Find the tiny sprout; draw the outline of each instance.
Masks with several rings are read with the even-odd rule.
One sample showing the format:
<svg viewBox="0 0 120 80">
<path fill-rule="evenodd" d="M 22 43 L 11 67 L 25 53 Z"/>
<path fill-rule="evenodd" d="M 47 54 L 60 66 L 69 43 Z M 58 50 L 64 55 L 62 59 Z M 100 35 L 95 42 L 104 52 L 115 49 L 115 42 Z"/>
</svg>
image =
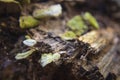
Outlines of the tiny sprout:
<svg viewBox="0 0 120 80">
<path fill-rule="evenodd" d="M 32 39 L 27 39 L 23 41 L 24 44 L 28 46 L 33 46 L 38 42 L 36 40 Z"/>
<path fill-rule="evenodd" d="M 86 12 L 83 16 L 83 18 L 91 24 L 94 28 L 99 29 L 99 25 L 97 21 L 94 16 L 93 16 L 88 12 Z"/>
<path fill-rule="evenodd" d="M 20 53 L 18 53 L 15 57 L 15 59 L 20 60 L 20 59 L 24 59 L 31 55 L 34 51 L 37 51 L 34 49 L 32 49 L 26 52 Z"/>
<path fill-rule="evenodd" d="M 53 5 L 46 9 L 38 9 L 33 12 L 33 16 L 38 19 L 44 18 L 47 17 L 59 17 L 57 16 L 61 15 L 62 11 L 62 8 L 60 4 L 56 4 L 58 5 Z"/>
<path fill-rule="evenodd" d="M 42 66 L 43 67 L 44 67 L 48 64 L 52 62 L 54 62 L 60 59 L 60 54 L 58 53 L 53 53 L 55 54 L 49 53 L 47 54 L 42 54 L 41 59 L 40 58 L 39 62 Z"/>
</svg>

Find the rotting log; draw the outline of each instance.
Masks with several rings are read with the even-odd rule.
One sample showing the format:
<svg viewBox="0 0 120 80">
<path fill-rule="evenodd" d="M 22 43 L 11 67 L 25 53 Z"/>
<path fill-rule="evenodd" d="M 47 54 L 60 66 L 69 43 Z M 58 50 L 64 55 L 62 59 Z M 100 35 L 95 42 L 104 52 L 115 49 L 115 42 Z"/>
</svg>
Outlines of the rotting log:
<svg viewBox="0 0 120 80">
<path fill-rule="evenodd" d="M 11 51 L 9 55 L 13 55 L 12 56 L 11 60 L 15 61 L 10 63 L 16 65 L 14 66 L 17 71 L 16 72 L 10 71 L 12 72 L 8 75 L 13 75 L 13 77 L 19 76 L 21 73 L 26 72 L 27 77 L 29 76 L 29 72 L 32 73 L 30 78 L 26 78 L 24 79 L 36 78 L 32 80 L 42 80 L 46 79 L 47 80 L 107 80 L 111 79 L 112 80 L 116 80 L 116 76 L 119 76 L 119 68 L 119 64 L 117 64 L 119 61 L 119 54 L 115 53 L 114 50 L 115 52 L 114 48 L 116 48 L 116 45 L 118 42 L 117 38 L 115 34 L 116 32 L 113 28 L 109 27 L 107 29 L 105 28 L 99 30 L 91 31 L 81 36 L 77 39 L 71 40 L 65 41 L 67 40 L 63 40 L 57 35 L 60 33 L 62 33 L 62 31 L 64 28 L 64 20 L 63 23 L 58 20 L 48 20 L 50 21 L 46 22 L 46 25 L 42 26 L 41 24 L 40 26 L 33 29 L 28 30 L 28 35 L 30 36 L 37 41 L 37 44 L 34 46 L 39 50 L 34 53 L 34 54 L 27 58 L 23 60 L 15 60 L 14 58 L 17 53 L 20 52 L 28 50 L 29 48 L 22 44 L 22 42 L 24 39 L 24 37 L 19 38 L 17 43 L 15 44 L 15 48 Z M 61 57 L 59 61 L 50 63 L 46 67 L 42 67 L 38 62 L 38 61 L 43 53 L 50 53 L 48 52 L 56 53 L 56 52 L 61 54 Z M 19 65 L 20 66 L 26 66 L 29 68 L 25 69 L 27 71 L 17 70 Z M 111 70 L 114 66 L 116 64 L 115 69 Z M 40 78 L 38 79 L 38 75 L 39 73 Z M 115 61 L 115 59 L 117 56 L 117 61 Z M 59 24 L 55 24 L 57 21 Z M 47 24 L 47 23 L 51 23 L 51 25 Z M 59 26 L 58 26 L 60 23 L 61 27 Z M 54 27 L 54 26 L 56 26 L 55 30 Z M 14 80 L 12 77 L 10 78 Z M 108 67 L 109 65 L 109 69 Z M 28 70 L 28 74 L 27 72 Z"/>
<path fill-rule="evenodd" d="M 71 40 L 65 41 L 67 40 L 63 40 L 58 36 L 52 33 L 48 32 L 42 31 L 40 27 L 38 27 L 34 29 L 30 29 L 28 32 L 29 37 L 30 36 L 38 42 L 35 46 L 38 50 L 29 57 L 25 59 L 21 60 L 14 60 L 15 61 L 10 63 L 11 65 L 8 70 L 13 70 L 10 68 L 14 68 L 17 70 L 10 71 L 12 72 L 7 74 L 13 76 L 9 78 L 14 80 L 13 78 L 20 75 L 23 71 L 18 68 L 18 67 L 22 67 L 26 65 L 28 68 L 26 69 L 22 68 L 27 71 L 25 71 L 27 76 L 25 79 L 31 79 L 27 77 L 29 76 L 27 75 L 32 75 L 31 78 L 35 78 L 35 80 L 42 80 L 46 79 L 47 80 L 116 80 L 117 77 L 119 77 L 119 63 L 118 65 L 119 59 L 119 55 L 116 51 L 120 50 L 117 48 L 119 41 L 115 34 L 116 32 L 113 28 L 109 27 L 106 29 L 102 29 L 88 32 L 88 33 L 81 36 L 77 39 Z M 61 54 L 61 58 L 56 62 L 55 63 L 53 62 L 44 67 L 40 67 L 42 66 L 38 63 L 38 61 L 43 53 L 48 53 L 50 52 L 55 53 L 57 52 Z M 15 45 L 15 49 L 12 50 L 9 55 L 13 55 L 12 56 L 10 59 L 12 60 L 18 52 L 27 51 L 25 50 L 30 49 L 21 43 L 24 39 L 24 37 L 20 37 Z M 4 71 L 3 75 L 5 74 L 7 70 L 4 69 Z M 38 79 L 38 74 L 41 77 Z M 29 74 L 32 73 L 34 74 Z M 28 74 L 27 72 L 28 70 Z"/>
<path fill-rule="evenodd" d="M 58 76 L 59 77 L 61 76 L 62 78 L 57 79 L 60 80 L 64 79 L 66 80 L 71 78 L 73 80 L 103 80 L 107 79 L 107 76 L 112 75 L 111 78 L 112 76 L 111 80 L 116 80 L 115 74 L 111 72 L 107 71 L 104 70 L 106 70 L 106 66 L 104 66 L 107 62 L 108 64 L 106 65 L 110 67 L 111 60 L 110 62 L 108 61 L 114 58 L 111 56 L 115 54 L 107 53 L 111 48 L 111 46 L 114 44 L 114 45 L 116 44 L 112 42 L 116 39 L 114 33 L 111 28 L 103 30 L 93 31 L 89 32 L 86 34 L 82 36 L 77 40 L 71 40 L 67 41 L 63 40 L 59 37 L 51 33 L 45 32 L 38 28 L 36 29 L 32 29 L 28 32 L 30 36 L 38 42 L 36 46 L 35 46 L 38 50 L 37 54 L 38 53 L 40 54 L 50 52 L 55 53 L 57 52 L 61 54 L 62 56 L 58 62 L 48 64 L 47 66 L 43 68 L 43 73 L 45 73 L 49 76 L 45 76 L 51 80 L 56 80 Z M 63 75 L 64 73 L 65 70 L 65 75 Z M 112 64 L 111 68 L 113 66 Z M 67 77 L 64 76 L 66 75 Z"/>
</svg>

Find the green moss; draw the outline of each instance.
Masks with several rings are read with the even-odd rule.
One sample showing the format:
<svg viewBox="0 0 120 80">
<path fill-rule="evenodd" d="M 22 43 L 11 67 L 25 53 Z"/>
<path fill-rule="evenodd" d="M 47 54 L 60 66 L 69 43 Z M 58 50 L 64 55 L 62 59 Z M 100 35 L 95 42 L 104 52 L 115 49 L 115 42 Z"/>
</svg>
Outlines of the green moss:
<svg viewBox="0 0 120 80">
<path fill-rule="evenodd" d="M 21 16 L 19 22 L 21 28 L 31 28 L 37 26 L 39 23 L 40 22 L 31 16 Z"/>
<path fill-rule="evenodd" d="M 65 33 L 61 35 L 61 38 L 66 40 L 75 39 L 76 38 L 76 34 L 74 32 L 70 31 L 66 31 Z"/>
<path fill-rule="evenodd" d="M 83 16 L 83 18 L 91 24 L 95 29 L 99 29 L 99 25 L 97 21 L 94 16 L 93 16 L 88 12 L 86 12 Z"/>
<path fill-rule="evenodd" d="M 81 35 L 83 33 L 88 29 L 86 25 L 82 19 L 82 17 L 80 16 L 76 16 L 74 17 L 70 20 L 67 22 L 67 26 L 77 35 Z"/>
</svg>

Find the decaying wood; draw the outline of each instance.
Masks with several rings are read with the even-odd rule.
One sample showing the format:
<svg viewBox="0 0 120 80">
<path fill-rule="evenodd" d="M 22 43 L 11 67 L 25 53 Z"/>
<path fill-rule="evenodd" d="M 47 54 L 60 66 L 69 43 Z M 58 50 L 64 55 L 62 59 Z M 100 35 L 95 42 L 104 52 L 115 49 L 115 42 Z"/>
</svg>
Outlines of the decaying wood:
<svg viewBox="0 0 120 80">
<path fill-rule="evenodd" d="M 48 70 L 50 67 L 52 71 L 52 75 L 56 75 L 55 74 L 58 76 L 62 74 L 57 74 L 57 71 L 62 68 L 66 68 L 66 72 L 70 72 L 69 73 L 65 75 L 70 75 L 75 78 L 73 79 L 75 80 L 105 80 L 105 78 L 111 73 L 109 72 L 104 73 L 104 70 L 106 70 L 104 64 L 106 64 L 103 56 L 106 55 L 107 58 L 106 62 L 107 62 L 113 57 L 106 53 L 109 49 L 110 50 L 112 43 L 113 45 L 114 36 L 114 32 L 110 29 L 101 30 L 89 32 L 86 34 L 82 36 L 77 40 L 73 40 L 67 41 L 63 40 L 59 37 L 58 36 L 48 32 L 44 32 L 38 28 L 36 29 L 32 29 L 29 31 L 29 35 L 39 43 L 34 47 L 38 48 L 38 53 L 40 54 L 49 52 L 56 53 L 56 52 L 61 54 L 62 56 L 60 60 L 54 64 L 53 63 L 49 64 L 44 68 L 46 73 L 49 74 L 51 74 L 51 71 Z M 51 77 L 56 79 L 56 76 L 54 77 L 55 76 Z M 101 64 L 101 59 L 104 62 L 102 63 Z M 59 72 L 64 73 L 62 70 Z M 114 80 L 114 76 L 113 79 L 111 80 Z M 68 78 L 69 77 L 65 78 L 68 79 Z M 61 80 L 60 78 L 59 80 Z M 107 56 L 108 55 L 110 56 Z"/>
<path fill-rule="evenodd" d="M 15 61 L 15 64 L 22 65 L 22 64 L 25 65 L 26 63 L 29 64 L 28 70 L 31 69 L 32 66 L 37 66 L 37 70 L 39 66 L 39 68 L 40 74 L 39 72 L 40 79 L 44 79 L 44 77 L 48 80 L 71 80 L 109 80 L 109 76 L 111 80 L 116 80 L 116 76 L 119 76 L 120 72 L 119 71 L 119 64 L 117 64 L 119 61 L 119 54 L 116 53 L 118 52 L 114 52 L 116 48 L 118 41 L 113 28 L 109 28 L 91 31 L 81 36 L 77 39 L 66 41 L 67 40 L 62 40 L 58 35 L 57 32 L 58 31 L 53 29 L 52 34 L 51 31 L 51 27 L 46 30 L 40 26 L 34 29 L 30 29 L 28 32 L 29 37 L 30 36 L 38 42 L 35 46 L 38 50 L 37 52 L 24 60 Z M 43 53 L 49 53 L 49 52 L 53 53 L 57 53 L 56 52 L 61 54 L 61 56 L 60 60 L 54 63 L 51 63 L 47 65 L 48 66 L 42 68 L 38 62 L 38 61 Z M 24 39 L 25 38 L 21 37 L 18 42 L 15 46 L 15 50 L 14 48 L 10 53 L 10 54 L 14 54 L 13 57 L 15 57 L 15 52 L 16 54 L 19 52 L 25 51 L 29 48 L 22 44 L 22 42 Z M 15 75 L 14 71 L 13 73 L 12 71 L 11 75 Z M 62 30 L 63 27 L 57 29 Z M 37 63 L 37 65 L 32 65 L 35 63 Z M 62 33 L 62 31 L 58 32 L 58 33 Z M 116 67 L 113 69 L 111 68 Z M 117 58 L 117 60 L 114 59 Z M 35 74 L 34 77 L 36 76 Z M 109 69 L 108 67 L 109 65 Z"/>
<path fill-rule="evenodd" d="M 93 32 L 95 31 L 88 33 L 79 38 L 79 40 L 81 40 L 86 43 L 89 43 L 90 45 L 90 49 L 86 50 L 87 52 L 83 54 L 85 55 L 81 55 L 81 58 L 79 59 L 83 59 L 82 61 L 80 60 L 76 63 L 80 65 L 75 66 L 77 67 L 76 73 L 75 71 L 74 74 L 76 74 L 78 79 L 79 80 L 80 77 L 79 76 L 83 77 L 84 75 L 85 79 L 86 79 L 86 78 L 90 80 L 104 80 L 106 76 L 103 74 L 102 75 L 99 67 L 97 64 L 102 61 L 101 60 L 103 57 L 102 56 L 106 55 L 106 51 L 107 51 L 111 48 L 107 46 L 110 46 L 111 41 L 112 42 L 113 37 L 112 35 L 114 34 L 107 34 L 102 31 L 101 32 L 97 31 L 99 32 Z M 82 71 L 80 72 L 85 71 L 87 71 L 82 73 L 81 74 L 77 72 L 80 70 Z M 81 69 L 77 66 L 82 66 L 82 67 Z M 110 58 L 112 57 L 108 57 L 107 62 Z M 97 46 L 94 46 L 95 45 Z"/>
<path fill-rule="evenodd" d="M 112 54 L 112 51 L 111 52 L 107 52 L 111 49 L 114 49 L 115 46 L 117 43 L 118 42 L 114 43 L 114 42 L 116 39 L 115 33 L 113 28 L 105 28 L 98 30 L 91 31 L 81 36 L 77 39 L 71 40 L 65 41 L 67 40 L 62 40 L 58 35 L 66 31 L 65 27 L 66 17 L 64 20 L 60 19 L 55 19 L 46 21 L 44 22 L 43 20 L 44 26 L 43 24 L 39 25 L 39 27 L 32 29 L 28 30 L 28 35 L 30 36 L 37 41 L 37 44 L 35 45 L 35 49 L 36 47 L 38 51 L 34 52 L 37 54 L 34 54 L 27 58 L 26 60 L 28 60 L 29 64 L 34 64 L 33 62 L 37 63 L 37 68 L 39 64 L 39 68 L 40 72 L 39 75 L 41 76 L 40 79 L 43 80 L 44 80 L 44 76 L 46 80 L 110 80 L 109 79 L 110 76 L 111 78 L 111 80 L 116 80 L 116 76 L 119 76 L 120 71 L 116 71 L 114 70 L 119 70 L 118 65 L 119 67 L 119 64 L 115 66 L 118 69 L 111 70 L 114 66 L 114 62 L 118 62 L 119 61 L 114 61 L 114 59 L 117 54 Z M 61 56 L 60 60 L 54 63 L 51 63 L 47 65 L 48 66 L 42 68 L 38 62 L 38 61 L 43 53 L 50 53 L 48 52 L 55 53 L 59 53 L 62 55 Z M 20 52 L 25 51 L 29 48 L 23 45 L 22 45 L 23 38 L 20 38 L 17 44 L 15 46 L 15 50 L 14 48 L 11 52 L 11 54 L 13 54 Z M 16 62 L 19 64 L 23 64 L 21 60 Z M 111 68 L 106 68 L 109 66 Z M 16 55 L 12 56 L 14 57 Z"/>
</svg>

